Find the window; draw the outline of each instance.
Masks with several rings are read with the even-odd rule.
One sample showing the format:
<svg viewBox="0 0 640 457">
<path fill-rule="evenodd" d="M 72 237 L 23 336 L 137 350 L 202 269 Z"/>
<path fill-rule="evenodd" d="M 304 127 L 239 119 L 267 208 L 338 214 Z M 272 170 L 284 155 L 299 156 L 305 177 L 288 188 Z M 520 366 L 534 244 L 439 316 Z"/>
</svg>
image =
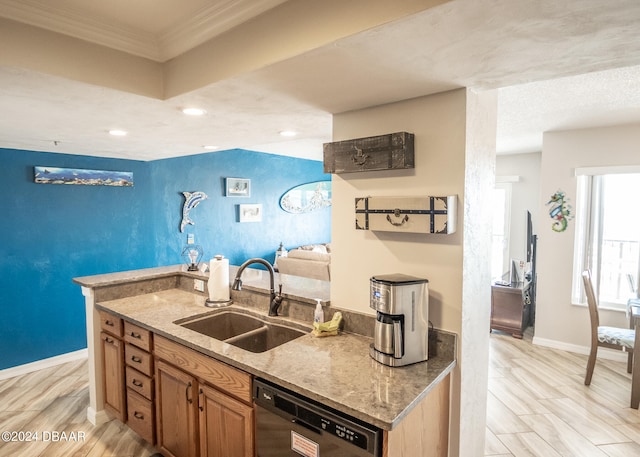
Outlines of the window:
<svg viewBox="0 0 640 457">
<path fill-rule="evenodd" d="M 640 170 L 636 167 L 608 167 L 606 168 L 580 169 L 576 170 L 578 181 L 573 281 L 573 303 L 585 303 L 585 297 L 580 274 L 585 269 L 591 269 L 595 288 L 600 306 L 617 309 L 624 309 L 629 298 L 636 293 L 633 288 L 637 282 L 640 271 L 640 215 L 634 202 L 640 193 Z"/>
</svg>

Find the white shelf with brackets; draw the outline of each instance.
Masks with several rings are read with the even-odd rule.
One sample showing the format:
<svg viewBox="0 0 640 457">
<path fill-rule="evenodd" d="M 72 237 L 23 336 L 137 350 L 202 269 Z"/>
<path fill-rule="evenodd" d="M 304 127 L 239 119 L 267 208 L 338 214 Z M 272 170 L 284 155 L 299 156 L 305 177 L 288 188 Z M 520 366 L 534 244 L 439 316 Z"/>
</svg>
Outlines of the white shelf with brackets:
<svg viewBox="0 0 640 457">
<path fill-rule="evenodd" d="M 389 197 L 363 197 L 355 199 L 356 229 L 363 230 L 434 234 L 455 234 L 457 222 L 457 195 L 446 196 Z"/>
</svg>

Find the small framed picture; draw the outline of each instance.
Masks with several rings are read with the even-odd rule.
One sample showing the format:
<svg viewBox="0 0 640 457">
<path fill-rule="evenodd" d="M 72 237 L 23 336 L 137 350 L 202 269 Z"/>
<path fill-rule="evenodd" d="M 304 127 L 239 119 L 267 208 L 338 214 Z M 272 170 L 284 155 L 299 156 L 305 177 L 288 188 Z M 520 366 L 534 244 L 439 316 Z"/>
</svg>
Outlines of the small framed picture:
<svg viewBox="0 0 640 457">
<path fill-rule="evenodd" d="M 240 204 L 239 207 L 239 222 L 258 222 L 262 221 L 262 204 Z"/>
<path fill-rule="evenodd" d="M 251 183 L 250 179 L 228 177 L 224 180 L 226 181 L 225 192 L 225 196 L 230 197 L 250 197 L 251 193 Z"/>
</svg>

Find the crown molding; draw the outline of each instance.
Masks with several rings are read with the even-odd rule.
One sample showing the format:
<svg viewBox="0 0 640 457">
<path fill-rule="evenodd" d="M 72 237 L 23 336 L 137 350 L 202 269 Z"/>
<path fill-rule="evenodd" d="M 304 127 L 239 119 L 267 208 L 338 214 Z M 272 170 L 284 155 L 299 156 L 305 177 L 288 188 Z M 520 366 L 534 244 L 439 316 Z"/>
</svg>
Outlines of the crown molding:
<svg viewBox="0 0 640 457">
<path fill-rule="evenodd" d="M 66 35 L 149 59 L 159 61 L 160 55 L 157 43 L 156 37 L 151 34 L 123 26 L 119 26 L 103 21 L 99 18 L 83 14 L 76 10 L 61 8 L 52 8 L 45 2 L 34 0 L 0 0 L 2 11 L 0 15 L 12 20 Z"/>
<path fill-rule="evenodd" d="M 164 62 L 181 54 L 282 3 L 287 0 L 231 0 L 214 2 L 187 20 L 158 35 L 103 20 L 97 16 L 91 16 L 76 9 L 52 7 L 45 1 L 35 0 L 0 0 L 0 16 L 19 22 L 66 35 L 159 62 Z"/>
<path fill-rule="evenodd" d="M 169 29 L 158 38 L 162 61 L 168 60 L 181 54 L 281 4 L 288 0 L 230 0 L 223 2 L 216 2 L 200 11 L 190 19 Z"/>
</svg>

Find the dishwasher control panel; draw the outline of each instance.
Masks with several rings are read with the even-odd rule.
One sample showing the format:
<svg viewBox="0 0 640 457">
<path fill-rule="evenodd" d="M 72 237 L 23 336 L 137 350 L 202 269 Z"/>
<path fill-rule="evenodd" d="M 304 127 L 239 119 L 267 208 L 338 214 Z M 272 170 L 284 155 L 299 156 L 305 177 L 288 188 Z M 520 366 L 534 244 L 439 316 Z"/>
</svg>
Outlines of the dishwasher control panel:
<svg viewBox="0 0 640 457">
<path fill-rule="evenodd" d="M 260 380 L 254 380 L 254 400 L 256 405 L 282 417 L 289 424 L 296 424 L 319 434 L 328 434 L 334 436 L 347 443 L 360 449 L 368 455 L 376 456 L 380 455 L 377 450 L 381 447 L 382 431 L 376 427 L 345 415 L 333 409 L 325 407 L 314 401 L 301 396 L 293 392 Z"/>
</svg>

